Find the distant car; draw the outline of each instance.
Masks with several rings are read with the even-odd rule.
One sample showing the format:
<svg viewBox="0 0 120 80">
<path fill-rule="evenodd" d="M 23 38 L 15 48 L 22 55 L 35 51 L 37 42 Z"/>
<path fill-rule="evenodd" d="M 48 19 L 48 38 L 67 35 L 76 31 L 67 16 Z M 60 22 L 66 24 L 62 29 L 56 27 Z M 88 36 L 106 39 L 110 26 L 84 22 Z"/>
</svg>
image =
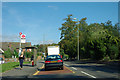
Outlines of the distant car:
<svg viewBox="0 0 120 80">
<path fill-rule="evenodd" d="M 2 64 L 6 62 L 2 59 L 4 58 L 0 58 L 0 64 Z"/>
<path fill-rule="evenodd" d="M 48 68 L 61 68 L 59 69 L 63 70 L 63 61 L 61 57 L 62 56 L 56 55 L 50 55 L 46 57 L 45 62 L 45 70 L 48 70 Z"/>
</svg>

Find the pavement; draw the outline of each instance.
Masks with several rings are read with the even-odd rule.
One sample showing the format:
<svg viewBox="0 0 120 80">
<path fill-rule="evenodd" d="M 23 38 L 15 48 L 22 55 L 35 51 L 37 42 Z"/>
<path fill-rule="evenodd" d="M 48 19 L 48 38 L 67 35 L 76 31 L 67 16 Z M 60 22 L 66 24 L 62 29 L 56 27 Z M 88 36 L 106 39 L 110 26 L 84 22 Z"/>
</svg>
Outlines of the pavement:
<svg viewBox="0 0 120 80">
<path fill-rule="evenodd" d="M 42 61 L 38 61 L 36 66 L 33 67 L 31 64 L 25 64 L 24 63 L 23 68 L 24 69 L 20 70 L 20 67 L 17 67 L 11 70 L 7 71 L 3 73 L 2 74 L 2 78 L 27 78 L 27 77 L 32 75 L 37 71 L 39 67 L 41 67 L 40 63 L 41 64 L 40 62 Z"/>
</svg>

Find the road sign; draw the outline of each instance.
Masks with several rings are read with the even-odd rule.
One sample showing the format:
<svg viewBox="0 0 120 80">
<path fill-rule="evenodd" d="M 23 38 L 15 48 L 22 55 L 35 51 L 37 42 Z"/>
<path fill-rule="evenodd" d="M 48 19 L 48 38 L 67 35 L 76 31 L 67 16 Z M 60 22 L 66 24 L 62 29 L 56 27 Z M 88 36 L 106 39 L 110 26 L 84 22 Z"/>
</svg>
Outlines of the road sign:
<svg viewBox="0 0 120 80">
<path fill-rule="evenodd" d="M 24 38 L 26 38 L 26 35 L 24 33 L 22 36 L 21 34 L 21 39 Z"/>
<path fill-rule="evenodd" d="M 22 35 L 21 36 L 21 43 L 26 43 L 26 35 L 24 34 Z"/>
<path fill-rule="evenodd" d="M 18 33 L 21 35 L 22 35 L 22 32 Z"/>
<path fill-rule="evenodd" d="M 25 38 L 21 38 L 21 43 L 26 43 L 26 39 Z"/>
</svg>

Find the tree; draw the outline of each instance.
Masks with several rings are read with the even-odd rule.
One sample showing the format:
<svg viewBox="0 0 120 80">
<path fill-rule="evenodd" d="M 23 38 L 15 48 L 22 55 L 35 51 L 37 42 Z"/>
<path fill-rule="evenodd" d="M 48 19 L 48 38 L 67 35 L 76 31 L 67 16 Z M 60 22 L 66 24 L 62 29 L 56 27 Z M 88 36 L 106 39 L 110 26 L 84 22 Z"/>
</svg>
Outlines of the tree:
<svg viewBox="0 0 120 80">
<path fill-rule="evenodd" d="M 61 30 L 61 39 L 60 37 L 61 41 L 59 43 L 62 49 L 64 50 L 65 54 L 68 54 L 70 58 L 75 58 L 77 55 L 77 44 L 78 38 L 77 40 L 78 30 L 79 32 L 79 42 L 80 48 L 79 46 L 80 56 L 82 58 L 88 58 L 96 60 L 101 60 L 105 58 L 105 57 L 109 57 L 109 59 L 118 59 L 120 55 L 120 51 L 119 53 L 120 48 L 119 43 L 120 45 L 120 32 L 118 28 L 118 26 L 116 23 L 113 27 L 112 23 L 113 22 L 108 20 L 108 21 L 104 23 L 97 23 L 89 24 L 89 26 L 86 22 L 86 19 L 88 18 L 82 18 L 79 22 L 78 24 L 77 21 L 73 21 L 72 15 L 68 15 L 68 17 L 64 19 L 65 21 L 62 25 L 62 27 L 58 29 Z M 78 29 L 79 26 L 79 31 Z"/>
<path fill-rule="evenodd" d="M 68 18 L 63 19 L 66 21 L 66 22 L 62 24 L 62 27 L 58 29 L 61 30 L 61 39 L 60 37 L 61 41 L 59 43 L 61 47 L 64 51 L 65 53 L 69 55 L 70 58 L 75 58 L 77 54 L 77 36 L 76 38 L 77 34 L 77 29 L 76 22 L 72 20 L 74 19 L 70 17 L 72 17 L 72 15 L 68 15 Z"/>
</svg>

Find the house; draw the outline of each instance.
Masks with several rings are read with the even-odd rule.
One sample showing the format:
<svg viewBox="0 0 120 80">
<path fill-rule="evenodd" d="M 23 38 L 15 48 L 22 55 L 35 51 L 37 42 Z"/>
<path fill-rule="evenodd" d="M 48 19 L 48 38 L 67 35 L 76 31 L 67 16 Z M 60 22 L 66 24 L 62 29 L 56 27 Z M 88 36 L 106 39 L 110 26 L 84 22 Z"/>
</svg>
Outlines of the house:
<svg viewBox="0 0 120 80">
<path fill-rule="evenodd" d="M 0 54 L 4 53 L 4 52 L 0 47 Z"/>
<path fill-rule="evenodd" d="M 18 53 L 19 52 L 19 48 L 20 44 L 19 42 L 1 42 L 0 43 L 2 43 L 2 50 L 6 51 L 7 50 L 9 49 L 14 52 L 15 49 Z M 31 47 L 31 42 L 25 42 L 27 43 L 23 43 L 22 42 L 21 47 L 23 50 L 24 51 L 25 51 L 25 47 Z M 26 51 L 31 52 L 30 48 L 29 50 Z"/>
<path fill-rule="evenodd" d="M 4 52 L 0 47 L 0 58 L 4 58 L 2 59 L 5 60 L 4 55 L 3 57 Z"/>
</svg>

